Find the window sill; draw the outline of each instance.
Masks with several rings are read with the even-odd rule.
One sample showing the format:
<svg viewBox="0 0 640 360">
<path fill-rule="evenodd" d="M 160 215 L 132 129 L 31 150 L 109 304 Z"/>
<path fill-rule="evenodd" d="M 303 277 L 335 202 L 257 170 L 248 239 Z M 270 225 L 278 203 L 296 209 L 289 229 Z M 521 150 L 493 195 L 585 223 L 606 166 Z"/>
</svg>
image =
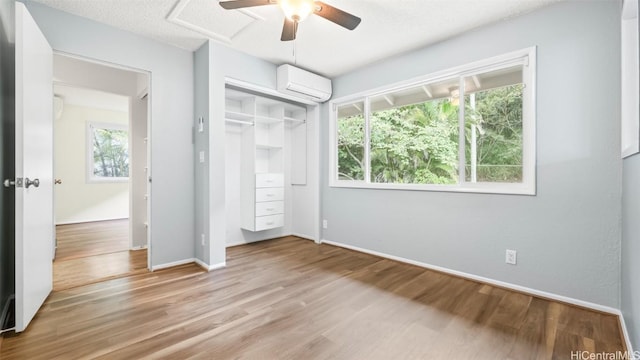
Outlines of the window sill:
<svg viewBox="0 0 640 360">
<path fill-rule="evenodd" d="M 341 188 L 358 188 L 365 189 L 388 190 L 428 191 L 433 192 L 453 192 L 468 193 L 491 194 L 523 195 L 536 196 L 535 184 L 513 183 L 470 183 L 446 185 L 442 185 L 432 184 L 428 185 L 424 184 L 397 184 L 375 183 L 369 183 L 354 181 L 331 181 L 328 187 Z"/>
</svg>

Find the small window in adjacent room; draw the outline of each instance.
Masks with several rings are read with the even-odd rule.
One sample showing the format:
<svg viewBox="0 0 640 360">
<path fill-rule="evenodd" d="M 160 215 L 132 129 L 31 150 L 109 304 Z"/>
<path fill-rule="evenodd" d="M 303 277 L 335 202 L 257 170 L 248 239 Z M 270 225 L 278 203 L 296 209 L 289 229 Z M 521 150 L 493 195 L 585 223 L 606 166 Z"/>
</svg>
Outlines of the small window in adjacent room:
<svg viewBox="0 0 640 360">
<path fill-rule="evenodd" d="M 422 77 L 374 91 L 332 101 L 333 111 L 330 136 L 330 186 L 339 187 L 476 192 L 535 195 L 535 48 L 530 48 Z"/>
<path fill-rule="evenodd" d="M 90 122 L 87 127 L 87 159 L 88 181 L 95 181 L 105 182 L 115 181 L 128 181 L 129 175 L 129 138 L 126 126 L 115 124 L 94 123 Z"/>
</svg>

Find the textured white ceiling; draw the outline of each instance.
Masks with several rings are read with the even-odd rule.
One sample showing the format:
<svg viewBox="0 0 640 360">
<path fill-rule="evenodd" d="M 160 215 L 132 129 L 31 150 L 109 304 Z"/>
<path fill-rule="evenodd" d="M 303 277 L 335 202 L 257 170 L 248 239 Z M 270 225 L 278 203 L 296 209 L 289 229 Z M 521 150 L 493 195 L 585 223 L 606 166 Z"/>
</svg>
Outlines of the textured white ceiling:
<svg viewBox="0 0 640 360">
<path fill-rule="evenodd" d="M 295 45 L 297 65 L 315 72 L 331 77 L 339 75 L 372 62 L 440 41 L 477 27 L 519 15 L 550 4 L 567 0 L 323 0 L 331 5 L 352 13 L 362 18 L 362 24 L 352 32 L 317 16 L 311 16 L 300 24 Z M 211 38 L 238 50 L 277 64 L 294 62 L 294 42 L 280 42 L 280 37 L 284 17 L 278 6 L 272 5 L 252 8 L 248 11 L 224 10 L 213 0 L 33 0 L 46 5 L 189 50 L 196 50 L 206 38 Z"/>
</svg>

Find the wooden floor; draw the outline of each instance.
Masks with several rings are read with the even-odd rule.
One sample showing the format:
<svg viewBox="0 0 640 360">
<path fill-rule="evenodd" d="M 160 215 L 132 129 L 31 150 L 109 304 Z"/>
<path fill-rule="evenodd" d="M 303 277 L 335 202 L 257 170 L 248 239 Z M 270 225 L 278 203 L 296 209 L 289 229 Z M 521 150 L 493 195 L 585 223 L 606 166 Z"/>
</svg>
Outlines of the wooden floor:
<svg viewBox="0 0 640 360">
<path fill-rule="evenodd" d="M 91 222 L 56 226 L 57 247 L 56 256 L 56 261 L 63 261 L 73 259 L 124 251 L 129 249 L 129 219 L 122 219 L 120 220 L 115 220 Z"/>
<path fill-rule="evenodd" d="M 4 339 L 0 353 L 1 359 L 130 359 L 153 358 L 180 359 L 562 359 L 571 359 L 571 351 L 612 352 L 623 349 L 617 317 L 534 297 L 369 255 L 291 237 L 228 248 L 227 267 L 207 273 L 191 264 L 170 269 L 116 279 L 53 293 L 26 332 L 18 335 L 10 334 Z"/>
<path fill-rule="evenodd" d="M 65 225 L 58 225 L 56 229 L 57 245 L 56 258 L 53 264 L 53 290 L 62 290 L 119 277 L 147 272 L 147 250 L 129 251 L 129 223 L 127 219 L 121 220 L 105 221 Z"/>
</svg>

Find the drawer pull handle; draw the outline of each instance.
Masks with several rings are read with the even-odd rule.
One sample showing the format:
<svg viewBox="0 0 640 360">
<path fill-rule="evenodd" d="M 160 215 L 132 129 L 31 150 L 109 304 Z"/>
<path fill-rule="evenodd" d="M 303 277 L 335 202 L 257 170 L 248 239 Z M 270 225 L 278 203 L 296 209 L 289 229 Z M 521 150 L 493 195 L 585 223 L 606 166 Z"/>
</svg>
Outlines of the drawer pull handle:
<svg viewBox="0 0 640 360">
<path fill-rule="evenodd" d="M 266 225 L 273 225 L 274 223 L 272 220 L 271 222 L 267 222 Z"/>
<path fill-rule="evenodd" d="M 264 210 L 269 211 L 273 211 L 276 209 L 272 208 L 267 208 Z"/>
<path fill-rule="evenodd" d="M 275 196 L 275 194 L 266 194 L 267 197 L 271 197 Z"/>
</svg>

